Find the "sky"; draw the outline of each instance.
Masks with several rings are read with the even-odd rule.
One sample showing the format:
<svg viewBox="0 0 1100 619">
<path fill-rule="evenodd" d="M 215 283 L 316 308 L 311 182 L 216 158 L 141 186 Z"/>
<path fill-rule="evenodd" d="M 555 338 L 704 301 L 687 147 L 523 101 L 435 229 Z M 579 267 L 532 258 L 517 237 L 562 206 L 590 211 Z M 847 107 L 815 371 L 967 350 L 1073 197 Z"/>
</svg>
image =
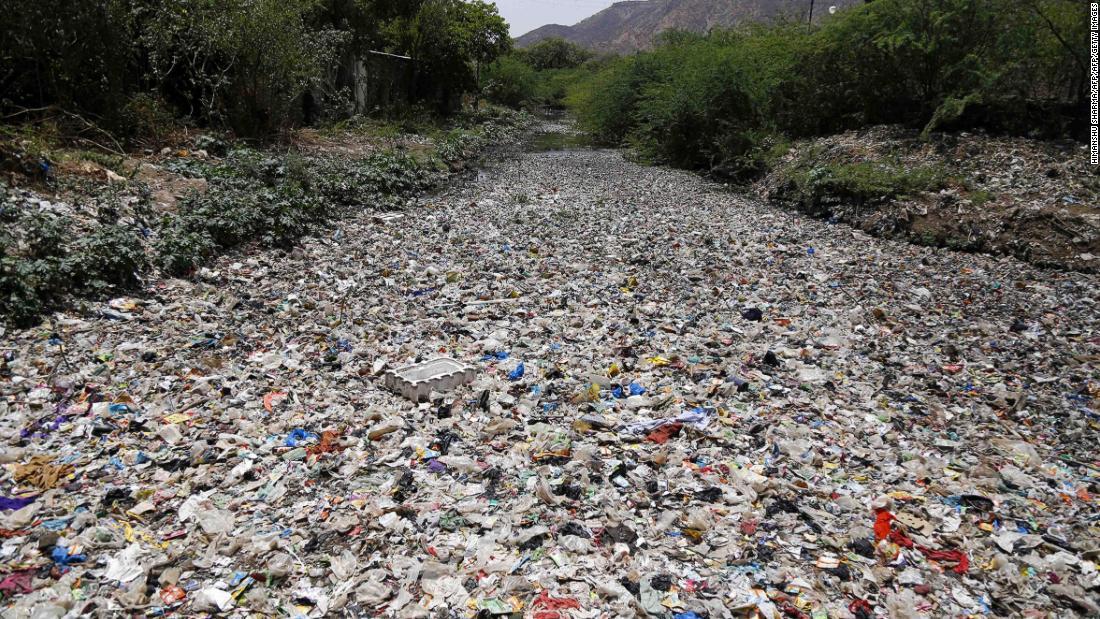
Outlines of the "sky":
<svg viewBox="0 0 1100 619">
<path fill-rule="evenodd" d="M 494 0 L 501 14 L 510 24 L 512 37 L 520 36 L 540 26 L 553 23 L 567 25 L 572 25 L 583 19 L 596 13 L 612 4 L 614 0 Z"/>
</svg>

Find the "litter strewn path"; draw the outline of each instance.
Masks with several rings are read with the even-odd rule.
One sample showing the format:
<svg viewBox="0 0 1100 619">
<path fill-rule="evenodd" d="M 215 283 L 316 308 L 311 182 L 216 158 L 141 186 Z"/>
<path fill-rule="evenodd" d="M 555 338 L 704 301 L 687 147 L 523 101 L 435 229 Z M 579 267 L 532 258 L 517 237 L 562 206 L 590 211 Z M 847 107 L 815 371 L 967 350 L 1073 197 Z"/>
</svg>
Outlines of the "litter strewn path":
<svg viewBox="0 0 1100 619">
<path fill-rule="evenodd" d="M 142 297 L 99 305 L 99 317 L 67 317 L 53 328 L 5 334 L 1 383 L 6 495 L 1 587 L 12 616 L 110 613 L 169 606 L 179 613 L 424 616 L 522 613 L 526 617 L 768 617 L 1096 616 L 1100 536 L 1100 303 L 1097 276 L 1035 270 L 1020 263 L 890 242 L 755 203 L 689 174 L 628 163 L 615 151 L 524 153 L 392 220 L 363 215 L 289 252 L 229 255 L 192 282 L 165 280 Z M 418 407 L 381 389 L 381 371 L 436 356 L 452 356 L 478 368 L 477 382 Z"/>
</svg>

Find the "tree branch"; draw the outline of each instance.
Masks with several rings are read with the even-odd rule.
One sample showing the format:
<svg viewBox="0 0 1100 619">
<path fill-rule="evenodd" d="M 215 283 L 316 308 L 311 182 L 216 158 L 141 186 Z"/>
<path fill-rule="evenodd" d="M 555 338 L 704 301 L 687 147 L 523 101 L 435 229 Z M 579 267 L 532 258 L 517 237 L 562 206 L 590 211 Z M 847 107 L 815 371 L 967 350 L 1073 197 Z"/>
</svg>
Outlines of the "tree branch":
<svg viewBox="0 0 1100 619">
<path fill-rule="evenodd" d="M 1085 73 L 1086 68 L 1083 55 L 1079 55 L 1078 51 L 1065 40 L 1052 21 L 1042 10 L 1036 0 L 1029 0 L 1027 3 L 1038 16 L 1043 19 L 1051 33 L 1059 42 L 1072 56 L 1079 69 Z"/>
</svg>

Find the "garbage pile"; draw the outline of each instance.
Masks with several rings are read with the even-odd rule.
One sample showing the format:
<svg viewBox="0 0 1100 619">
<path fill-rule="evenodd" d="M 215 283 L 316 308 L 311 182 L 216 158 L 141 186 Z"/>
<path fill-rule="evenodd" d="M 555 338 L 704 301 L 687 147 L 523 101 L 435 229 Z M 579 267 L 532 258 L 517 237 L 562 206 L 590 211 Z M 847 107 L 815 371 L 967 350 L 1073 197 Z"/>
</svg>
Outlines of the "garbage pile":
<svg viewBox="0 0 1100 619">
<path fill-rule="evenodd" d="M 875 235 L 953 249 L 1013 256 L 1035 265 L 1095 273 L 1100 271 L 1100 170 L 1088 164 L 1087 145 L 1073 140 L 1050 141 L 962 132 L 923 137 L 899 126 L 882 126 L 799 141 L 755 187 L 760 197 L 851 224 Z M 937 178 L 930 188 L 906 187 L 922 175 Z M 881 195 L 891 183 L 899 186 L 900 196 Z M 809 179 L 812 188 L 797 188 L 799 176 Z M 876 173 L 865 179 L 861 173 L 869 165 Z M 908 180 L 883 181 L 892 176 L 909 176 Z"/>
<path fill-rule="evenodd" d="M 0 349 L 0 461 L 0 585 L 6 617 L 224 615 L 589 618 L 1087 617 L 1100 615 L 1100 375 L 1100 318 L 1097 276 L 1038 270 L 1018 262 L 895 243 L 762 205 L 683 173 L 633 165 L 612 151 L 568 151 L 519 155 L 401 215 L 354 217 L 289 251 L 256 250 L 226 255 L 192 279 L 155 281 L 142 295 L 114 299 L 28 330 L 4 332 Z M 474 380 L 415 401 L 385 389 L 387 371 L 443 357 L 474 367 Z"/>
</svg>

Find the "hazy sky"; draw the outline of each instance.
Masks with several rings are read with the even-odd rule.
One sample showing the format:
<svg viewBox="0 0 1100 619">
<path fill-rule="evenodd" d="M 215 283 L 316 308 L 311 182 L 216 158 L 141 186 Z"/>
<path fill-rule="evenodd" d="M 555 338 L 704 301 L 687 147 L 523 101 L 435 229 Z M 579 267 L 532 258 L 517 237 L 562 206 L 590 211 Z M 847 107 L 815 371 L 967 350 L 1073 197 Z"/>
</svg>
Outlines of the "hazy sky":
<svg viewBox="0 0 1100 619">
<path fill-rule="evenodd" d="M 554 23 L 566 25 L 571 25 L 613 4 L 613 0 L 494 0 L 502 16 L 510 23 L 512 36 L 519 36 L 542 25 Z"/>
</svg>

